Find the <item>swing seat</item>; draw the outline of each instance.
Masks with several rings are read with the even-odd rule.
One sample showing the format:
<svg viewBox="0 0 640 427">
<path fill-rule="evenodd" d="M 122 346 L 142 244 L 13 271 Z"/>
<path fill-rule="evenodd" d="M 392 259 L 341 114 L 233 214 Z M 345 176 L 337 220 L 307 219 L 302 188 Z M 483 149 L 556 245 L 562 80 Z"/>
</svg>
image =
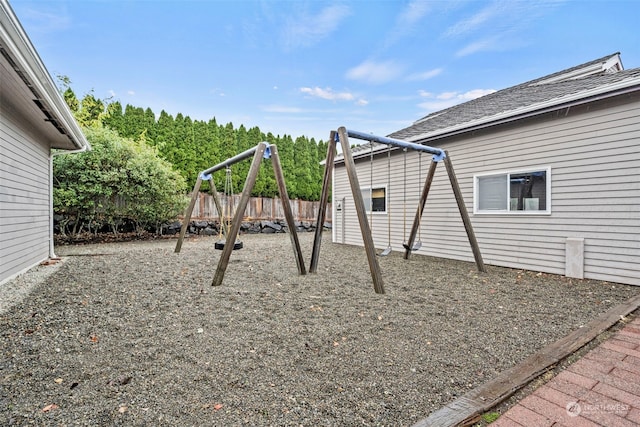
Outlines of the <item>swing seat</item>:
<svg viewBox="0 0 640 427">
<path fill-rule="evenodd" d="M 392 248 L 393 247 L 389 246 L 382 252 L 377 255 L 380 256 L 385 256 L 389 255 L 392 251 Z"/>
<path fill-rule="evenodd" d="M 422 245 L 421 241 L 418 241 L 417 243 L 416 241 L 412 247 L 409 247 L 408 243 L 406 242 L 405 242 L 401 245 L 407 250 L 412 251 L 416 251 L 420 249 Z"/>
<path fill-rule="evenodd" d="M 215 241 L 214 248 L 217 250 L 223 250 L 225 246 L 226 242 L 227 241 L 223 239 L 216 242 Z M 242 241 L 236 240 L 233 246 L 233 250 L 238 250 L 243 248 L 243 244 Z"/>
</svg>

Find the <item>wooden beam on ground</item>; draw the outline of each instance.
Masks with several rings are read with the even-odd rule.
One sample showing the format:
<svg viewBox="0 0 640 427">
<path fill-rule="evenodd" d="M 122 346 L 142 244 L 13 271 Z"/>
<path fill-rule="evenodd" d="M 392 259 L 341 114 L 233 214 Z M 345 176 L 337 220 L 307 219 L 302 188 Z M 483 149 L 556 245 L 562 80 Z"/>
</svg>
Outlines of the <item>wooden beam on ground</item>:
<svg viewBox="0 0 640 427">
<path fill-rule="evenodd" d="M 229 262 L 230 255 L 233 250 L 235 243 L 242 221 L 246 207 L 257 178 L 262 158 L 267 146 L 266 142 L 260 142 L 257 147 L 244 185 L 243 192 L 235 213 L 228 235 L 225 236 L 225 244 L 221 254 L 217 268 L 212 282 L 212 286 L 218 286 L 222 284 L 225 272 Z"/>
<path fill-rule="evenodd" d="M 179 253 L 181 249 L 183 242 L 191 217 L 197 199 L 199 194 L 199 190 L 202 182 L 202 179 L 199 174 L 194 186 L 191 200 L 186 210 L 184 215 L 183 222 L 180 233 L 174 252 Z"/>
<path fill-rule="evenodd" d="M 471 222 L 468 212 L 465 205 L 464 201 L 450 157 L 447 151 L 445 151 L 445 156 L 444 161 L 454 195 L 458 205 L 458 207 L 468 238 L 477 266 L 478 271 L 482 272 L 486 272 L 479 246 Z"/>
<path fill-rule="evenodd" d="M 418 207 L 408 241 L 405 247 L 404 259 L 409 259 L 412 247 L 413 247 L 418 230 L 420 226 L 425 204 L 431 187 L 438 162 L 432 160 L 427 176 L 425 180 Z"/>
<path fill-rule="evenodd" d="M 465 426 L 474 423 L 480 415 L 501 403 L 521 388 L 556 364 L 581 348 L 593 340 L 599 335 L 612 327 L 623 317 L 640 308 L 640 294 L 612 308 L 597 318 L 563 338 L 551 344 L 534 354 L 515 366 L 501 373 L 497 377 L 474 389 L 417 423 L 412 427 L 442 427 Z"/>
<path fill-rule="evenodd" d="M 289 229 L 289 233 L 294 253 L 299 274 L 301 275 L 305 275 L 306 271 L 304 263 L 304 258 L 302 253 L 292 212 L 285 181 L 276 145 L 270 145 L 271 157 L 274 173 L 278 187 L 284 213 Z"/>
<path fill-rule="evenodd" d="M 373 282 L 375 293 L 384 294 L 384 289 L 382 277 L 376 254 L 373 240 L 367 217 L 363 199 L 349 142 L 347 131 L 345 127 L 339 127 L 338 133 L 342 148 L 345 165 L 350 184 L 364 244 Z"/>
<path fill-rule="evenodd" d="M 331 131 L 328 143 L 324 171 L 323 181 L 319 208 L 317 214 L 316 227 L 310 264 L 309 273 L 316 273 L 317 269 L 322 237 L 323 228 L 326 217 L 326 210 L 328 202 L 329 194 L 331 187 L 332 176 L 334 165 L 334 160 L 336 149 L 336 143 L 335 139 L 336 135 L 336 131 Z"/>
</svg>

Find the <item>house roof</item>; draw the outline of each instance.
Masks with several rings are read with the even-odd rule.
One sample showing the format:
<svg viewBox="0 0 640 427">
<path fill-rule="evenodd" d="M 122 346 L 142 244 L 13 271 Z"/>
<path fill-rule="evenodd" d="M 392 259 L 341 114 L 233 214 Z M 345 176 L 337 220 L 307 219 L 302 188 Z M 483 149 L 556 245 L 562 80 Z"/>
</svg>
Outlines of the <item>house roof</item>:
<svg viewBox="0 0 640 427">
<path fill-rule="evenodd" d="M 418 120 L 408 127 L 392 133 L 389 137 L 415 142 L 425 143 L 441 138 L 461 133 L 515 120 L 553 110 L 627 92 L 640 90 L 640 68 L 624 71 L 618 52 L 568 69 L 495 92 L 481 97 L 428 115 Z"/>
<path fill-rule="evenodd" d="M 33 129 L 44 135 L 51 148 L 68 149 L 89 149 L 90 146 L 70 110 L 58 90 L 51 77 L 12 9 L 7 0 L 0 0 L 0 70 L 3 88 L 2 93 L 2 102 L 9 110 L 21 116 L 30 118 Z"/>
<path fill-rule="evenodd" d="M 616 95 L 640 90 L 640 68 L 624 70 L 618 52 L 573 67 L 486 95 L 452 107 L 432 113 L 418 120 L 408 127 L 389 134 L 388 137 L 437 147 L 437 140 L 446 137 L 556 110 Z M 365 156 L 377 151 L 386 150 L 387 145 L 373 142 L 362 144 L 353 148 L 352 153 L 354 158 Z M 340 154 L 334 161 L 342 162 L 344 158 Z"/>
</svg>

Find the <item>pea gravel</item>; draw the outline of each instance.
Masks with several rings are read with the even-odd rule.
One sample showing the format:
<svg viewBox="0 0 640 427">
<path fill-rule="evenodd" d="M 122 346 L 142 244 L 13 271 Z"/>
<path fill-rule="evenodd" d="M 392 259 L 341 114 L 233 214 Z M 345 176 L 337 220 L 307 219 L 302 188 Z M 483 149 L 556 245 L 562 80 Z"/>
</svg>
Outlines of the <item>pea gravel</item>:
<svg viewBox="0 0 640 427">
<path fill-rule="evenodd" d="M 60 247 L 62 265 L 37 268 L 0 289 L 1 300 L 18 287 L 33 287 L 27 297 L 15 299 L 0 311 L 0 425 L 78 426 L 284 426 L 409 425 L 596 317 L 600 313 L 638 293 L 637 287 L 488 266 L 488 274 L 478 274 L 473 263 L 418 256 L 405 261 L 399 252 L 380 259 L 387 294 L 375 295 L 363 247 L 330 244 L 330 236 L 325 234 L 317 275 L 298 276 L 288 234 L 243 235 L 244 249 L 233 252 L 222 287 L 209 286 L 221 252 L 214 250 L 215 237 L 193 237 L 185 241 L 181 254 L 174 254 L 175 239 Z M 313 234 L 299 235 L 307 264 L 310 257 Z M 55 267 L 50 275 L 41 272 Z"/>
</svg>

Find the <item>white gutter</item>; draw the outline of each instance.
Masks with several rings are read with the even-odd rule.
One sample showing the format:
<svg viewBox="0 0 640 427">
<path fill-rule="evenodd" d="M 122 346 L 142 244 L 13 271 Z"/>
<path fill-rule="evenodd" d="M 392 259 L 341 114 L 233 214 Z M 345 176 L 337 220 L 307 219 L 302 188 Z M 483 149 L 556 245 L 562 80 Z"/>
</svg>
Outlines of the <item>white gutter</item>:
<svg viewBox="0 0 640 427">
<path fill-rule="evenodd" d="M 25 83 L 37 96 L 39 101 L 46 106 L 76 148 L 83 151 L 90 149 L 90 145 L 83 134 L 72 113 L 63 99 L 50 75 L 7 0 L 0 0 L 0 38 L 6 46 L 6 50 L 11 53 L 12 59 L 26 79 Z"/>
<path fill-rule="evenodd" d="M 41 59 L 7 0 L 0 0 L 0 38 L 5 49 L 10 56 L 16 71 L 37 100 L 46 110 L 56 122 L 50 124 L 63 131 L 77 149 L 71 150 L 63 150 L 55 152 L 50 148 L 49 161 L 49 258 L 56 258 L 54 249 L 53 188 L 53 160 L 55 155 L 64 154 L 78 153 L 90 150 L 90 145 L 73 115 L 60 93 Z"/>
</svg>

